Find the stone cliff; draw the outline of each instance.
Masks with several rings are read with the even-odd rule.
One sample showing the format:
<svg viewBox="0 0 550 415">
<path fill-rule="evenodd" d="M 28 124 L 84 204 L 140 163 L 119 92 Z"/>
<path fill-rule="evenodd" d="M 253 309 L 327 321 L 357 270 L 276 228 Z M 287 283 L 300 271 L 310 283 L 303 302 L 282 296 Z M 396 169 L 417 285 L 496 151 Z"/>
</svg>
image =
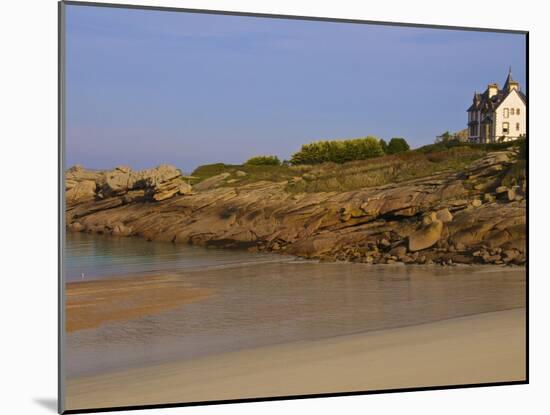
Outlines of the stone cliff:
<svg viewBox="0 0 550 415">
<path fill-rule="evenodd" d="M 446 264 L 461 263 L 524 264 L 526 256 L 526 183 L 508 187 L 502 185 L 502 175 L 514 162 L 516 155 L 512 150 L 489 153 L 459 172 L 444 172 L 404 182 L 343 192 L 302 193 L 289 191 L 287 181 L 259 181 L 239 185 L 240 178 L 247 174 L 239 171 L 235 174 L 223 173 L 205 180 L 192 187 L 176 168 L 164 165 L 154 169 L 137 171 L 122 166 L 110 171 L 91 171 L 76 166 L 66 172 L 66 218 L 68 231 L 140 237 L 154 240 L 210 246 L 240 248 L 261 251 L 271 251 L 324 260 L 340 260 L 370 263 L 433 263 Z"/>
</svg>

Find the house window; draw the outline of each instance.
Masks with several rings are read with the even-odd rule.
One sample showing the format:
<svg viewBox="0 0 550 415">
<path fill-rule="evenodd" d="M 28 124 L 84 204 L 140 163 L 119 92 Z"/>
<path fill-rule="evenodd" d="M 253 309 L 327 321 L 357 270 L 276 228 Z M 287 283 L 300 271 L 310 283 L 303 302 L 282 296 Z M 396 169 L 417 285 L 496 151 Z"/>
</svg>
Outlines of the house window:
<svg viewBox="0 0 550 415">
<path fill-rule="evenodd" d="M 509 116 L 509 110 L 508 108 L 504 108 L 504 118 L 508 118 Z"/>
<path fill-rule="evenodd" d="M 516 131 L 519 131 L 520 129 L 520 124 L 518 121 L 516 124 Z"/>
<path fill-rule="evenodd" d="M 508 134 L 509 132 L 509 123 L 507 122 L 503 122 L 502 127 L 502 133 L 504 134 Z"/>
<path fill-rule="evenodd" d="M 511 108 L 510 113 L 511 115 L 515 115 L 515 109 L 513 108 Z"/>
<path fill-rule="evenodd" d="M 520 110 L 518 107 L 516 110 L 516 114 L 519 115 L 520 115 Z"/>
</svg>

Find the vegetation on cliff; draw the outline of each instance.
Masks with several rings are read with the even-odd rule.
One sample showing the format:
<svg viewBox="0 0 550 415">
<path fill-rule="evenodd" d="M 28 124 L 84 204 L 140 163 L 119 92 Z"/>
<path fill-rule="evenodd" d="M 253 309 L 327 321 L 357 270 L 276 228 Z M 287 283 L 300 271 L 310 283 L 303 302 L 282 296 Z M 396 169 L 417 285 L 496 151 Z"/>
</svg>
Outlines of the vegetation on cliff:
<svg viewBox="0 0 550 415">
<path fill-rule="evenodd" d="M 521 149 L 525 147 L 525 141 L 516 141 L 507 143 L 474 145 L 450 142 L 428 145 L 414 150 L 362 160 L 350 161 L 345 163 L 327 162 L 311 164 L 287 165 L 255 165 L 251 164 L 231 165 L 220 163 L 200 166 L 192 173 L 197 183 L 218 175 L 226 174 L 226 178 L 219 185 L 231 187 L 238 183 L 243 185 L 263 181 L 276 182 L 287 181 L 286 190 L 293 193 L 345 191 L 402 182 L 443 172 L 457 172 L 467 167 L 474 161 L 481 158 L 491 151 L 520 147 L 520 153 L 518 160 L 510 169 L 510 178 L 506 179 L 505 185 L 516 185 L 525 175 L 525 158 Z"/>
<path fill-rule="evenodd" d="M 404 138 L 397 138 L 397 137 L 391 139 L 387 146 L 387 148 L 385 151 L 386 154 L 395 154 L 408 151 L 410 150 L 410 146 Z"/>
<path fill-rule="evenodd" d="M 302 145 L 301 150 L 293 154 L 290 161 L 293 165 L 312 164 L 317 164 L 326 162 L 343 163 L 356 160 L 362 160 L 377 157 L 384 155 L 384 151 L 377 138 L 369 136 L 370 137 L 345 140 L 341 140 L 319 141 Z"/>
<path fill-rule="evenodd" d="M 278 157 L 277 156 L 269 155 L 263 155 L 261 156 L 256 156 L 252 157 L 245 162 L 245 165 L 261 166 L 265 165 L 270 166 L 279 166 L 281 163 Z"/>
</svg>

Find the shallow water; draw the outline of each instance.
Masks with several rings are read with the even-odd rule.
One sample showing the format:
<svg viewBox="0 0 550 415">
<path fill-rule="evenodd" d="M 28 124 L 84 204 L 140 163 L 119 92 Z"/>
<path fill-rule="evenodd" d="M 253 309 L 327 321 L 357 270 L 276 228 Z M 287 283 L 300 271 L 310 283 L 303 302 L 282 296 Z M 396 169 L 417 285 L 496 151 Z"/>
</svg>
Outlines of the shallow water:
<svg viewBox="0 0 550 415">
<path fill-rule="evenodd" d="M 159 271 L 200 269 L 252 262 L 281 261 L 280 255 L 251 253 L 239 250 L 209 249 L 167 242 L 151 242 L 141 238 L 110 237 L 80 233 L 66 233 L 65 264 L 65 277 L 67 282 L 102 278 L 147 272 L 152 273 Z"/>
<path fill-rule="evenodd" d="M 175 274 L 191 286 L 210 288 L 214 294 L 205 300 L 162 313 L 132 320 L 105 324 L 97 328 L 73 332 L 66 335 L 66 366 L 69 377 L 108 372 L 135 366 L 142 366 L 180 359 L 187 359 L 234 350 L 286 342 L 311 340 L 372 330 L 418 324 L 449 318 L 525 306 L 525 268 L 472 267 L 370 266 L 362 264 L 341 263 L 335 264 L 298 260 L 271 254 L 261 255 L 238 251 L 214 250 L 133 239 L 121 239 L 84 235 L 69 235 L 67 239 L 67 280 L 79 280 L 83 271 L 86 278 L 102 278 L 132 274 L 140 271 Z"/>
</svg>

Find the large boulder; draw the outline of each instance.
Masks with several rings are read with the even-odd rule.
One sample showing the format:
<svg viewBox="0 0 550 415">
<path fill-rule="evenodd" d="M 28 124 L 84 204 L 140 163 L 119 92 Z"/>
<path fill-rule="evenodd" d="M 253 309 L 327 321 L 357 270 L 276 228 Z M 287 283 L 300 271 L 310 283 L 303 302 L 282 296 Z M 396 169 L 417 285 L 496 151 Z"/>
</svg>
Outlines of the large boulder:
<svg viewBox="0 0 550 415">
<path fill-rule="evenodd" d="M 408 241 L 409 247 L 409 251 L 413 252 L 418 251 L 429 248 L 436 244 L 441 237 L 442 232 L 443 228 L 443 222 L 439 220 L 435 220 L 429 224 L 424 226 L 410 235 Z"/>
<path fill-rule="evenodd" d="M 121 169 L 120 168 L 116 168 L 112 171 L 105 172 L 105 177 L 103 185 L 101 190 L 104 196 L 112 196 L 126 193 L 128 190 L 132 189 L 135 182 L 134 176 L 130 170 L 125 168 Z"/>
<path fill-rule="evenodd" d="M 66 191 L 66 200 L 68 204 L 72 204 L 86 202 L 95 200 L 96 185 L 95 181 L 87 180 L 83 180 L 85 181 L 77 182 L 71 186 L 71 188 Z"/>
<path fill-rule="evenodd" d="M 135 181 L 135 188 L 141 188 L 143 187 L 148 188 L 152 188 L 161 185 L 174 179 L 181 177 L 181 171 L 173 166 L 164 164 L 162 164 L 155 168 L 142 170 L 134 173 L 133 177 Z"/>
<path fill-rule="evenodd" d="M 180 179 L 178 180 L 172 180 L 166 183 L 162 183 L 158 185 L 154 188 L 154 192 L 152 197 L 154 201 L 158 201 L 165 200 L 179 194 L 183 195 L 192 193 L 192 189 L 191 185 Z"/>
<path fill-rule="evenodd" d="M 89 170 L 84 169 L 81 165 L 76 165 L 71 167 L 66 171 L 65 176 L 65 189 L 68 190 L 72 188 L 82 181 L 92 181 L 98 183 L 101 179 L 103 174 L 101 171 Z"/>
</svg>

